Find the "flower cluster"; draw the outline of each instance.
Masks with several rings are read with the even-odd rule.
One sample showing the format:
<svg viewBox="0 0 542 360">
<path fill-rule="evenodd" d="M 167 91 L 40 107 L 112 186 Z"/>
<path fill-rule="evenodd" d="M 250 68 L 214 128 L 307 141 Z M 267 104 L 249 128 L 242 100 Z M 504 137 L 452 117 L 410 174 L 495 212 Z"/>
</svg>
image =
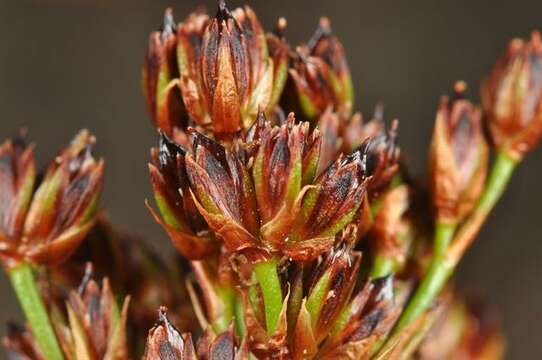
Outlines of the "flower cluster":
<svg viewBox="0 0 542 360">
<path fill-rule="evenodd" d="M 147 360 L 246 359 L 442 359 L 457 356 L 467 359 L 502 359 L 503 341 L 499 326 L 459 296 L 448 280 L 505 189 L 514 169 L 542 137 L 542 43 L 536 31 L 527 42 L 515 39 L 483 83 L 481 107 L 468 100 L 466 83 L 457 81 L 450 96 L 442 96 L 437 108 L 429 154 L 427 190 L 409 175 L 407 166 L 400 159 L 398 119 L 385 122 L 383 105 L 379 103 L 368 122 L 354 107 L 353 83 L 344 49 L 326 17 L 321 18 L 314 35 L 306 42 L 292 48 L 286 40 L 286 20 L 280 17 L 274 30 L 266 33 L 255 12 L 247 6 L 231 10 L 220 0 L 214 17 L 198 9 L 176 24 L 171 8 L 166 10 L 162 27 L 150 35 L 143 68 L 143 91 L 159 142 L 151 149 L 148 169 L 154 199 L 145 201 L 149 212 L 167 234 L 180 255 L 170 265 L 134 238 L 115 232 L 97 210 L 103 175 L 103 160 L 96 161 L 90 152 L 95 138 L 83 130 L 38 177 L 32 150 L 21 135 L 0 145 L 0 256 L 29 323 L 23 328 L 12 326 L 3 344 L 14 357 L 28 359 L 125 359 L 142 355 Z M 126 297 L 120 304 L 112 289 Z M 78 291 L 72 289 L 83 275 Z M 100 285 L 93 278 L 106 276 Z"/>
</svg>

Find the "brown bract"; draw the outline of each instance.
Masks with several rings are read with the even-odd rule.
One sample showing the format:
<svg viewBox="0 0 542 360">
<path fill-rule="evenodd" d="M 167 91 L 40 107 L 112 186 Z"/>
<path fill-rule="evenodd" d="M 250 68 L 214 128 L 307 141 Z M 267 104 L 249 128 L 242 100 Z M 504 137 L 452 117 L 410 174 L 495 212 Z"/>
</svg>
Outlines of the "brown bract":
<svg viewBox="0 0 542 360">
<path fill-rule="evenodd" d="M 95 140 L 88 131 L 83 130 L 75 137 L 70 146 L 58 154 L 48 167 L 42 179 L 34 191 L 35 175 L 35 167 L 33 157 L 33 146 L 27 147 L 22 139 L 5 142 L 0 148 L 0 191 L 2 199 L 0 203 L 0 254 L 5 266 L 14 266 L 20 261 L 28 261 L 38 264 L 58 264 L 68 257 L 76 248 L 95 222 L 95 215 L 102 184 L 104 163 L 101 159 L 97 163 L 90 152 Z"/>
<path fill-rule="evenodd" d="M 452 99 L 443 96 L 437 115 L 429 157 L 430 181 L 434 208 L 438 219 L 443 222 L 454 223 L 463 219 L 472 209 L 480 195 L 484 185 L 488 161 L 488 149 L 482 132 L 480 110 L 463 97 L 464 85 L 461 83 L 456 83 L 456 93 Z"/>
<path fill-rule="evenodd" d="M 353 107 L 353 93 L 351 76 L 342 45 L 338 39 L 331 31 L 329 19 L 322 17 L 314 34 L 307 44 L 303 44 L 297 47 L 291 62 L 291 67 L 289 72 L 295 86 L 300 106 L 307 118 L 314 120 L 330 106 L 334 111 L 346 117 L 351 115 Z"/>
<path fill-rule="evenodd" d="M 542 43 L 539 31 L 533 31 L 530 41 L 525 42 L 521 39 L 515 39 L 511 41 L 506 52 L 499 60 L 482 86 L 482 103 L 487 117 L 492 140 L 496 147 L 517 160 L 521 159 L 525 154 L 536 146 L 542 135 Z"/>
</svg>

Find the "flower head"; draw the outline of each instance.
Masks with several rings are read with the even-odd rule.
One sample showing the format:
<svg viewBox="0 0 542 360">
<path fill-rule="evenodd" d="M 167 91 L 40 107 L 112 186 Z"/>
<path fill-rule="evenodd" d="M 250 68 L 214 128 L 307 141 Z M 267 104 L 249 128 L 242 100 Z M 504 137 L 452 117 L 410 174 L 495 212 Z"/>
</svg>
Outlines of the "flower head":
<svg viewBox="0 0 542 360">
<path fill-rule="evenodd" d="M 219 1 L 219 8 L 215 17 L 208 20 L 204 14 L 192 15 L 183 23 L 179 24 L 179 39 L 178 54 L 180 74 L 180 84 L 184 102 L 189 114 L 197 124 L 211 127 L 217 133 L 232 133 L 250 127 L 256 118 L 259 109 L 267 109 L 272 105 L 272 94 L 281 92 L 284 81 L 281 51 L 276 48 L 285 46 L 280 42 L 274 42 L 274 58 L 269 55 L 266 36 L 258 19 L 249 6 L 231 11 L 227 8 L 224 1 Z M 274 59 L 278 62 L 278 72 L 275 72 Z"/>
<path fill-rule="evenodd" d="M 515 39 L 511 41 L 505 54 L 497 63 L 482 87 L 482 103 L 488 119 L 492 140 L 496 147 L 502 150 L 515 159 L 520 159 L 538 143 L 542 134 L 542 43 L 539 31 L 533 31 L 530 41 L 526 42 L 521 39 Z"/>
<path fill-rule="evenodd" d="M 6 266 L 11 266 L 22 260 L 26 260 L 40 264 L 59 264 L 74 251 L 95 222 L 97 206 L 102 184 L 104 163 L 93 158 L 91 149 L 96 139 L 87 131 L 83 130 L 75 137 L 70 146 L 60 152 L 50 164 L 34 192 L 35 172 L 32 146 L 27 147 L 22 140 L 7 141 L 0 148 L 0 187 L 3 200 L 0 204 L 0 254 Z"/>
<path fill-rule="evenodd" d="M 159 146 L 151 150 L 151 161 L 149 168 L 155 201 L 160 213 L 160 217 L 149 205 L 148 207 L 155 219 L 166 231 L 179 251 L 189 259 L 199 259 L 216 250 L 217 246 L 214 238 L 209 234 L 208 227 L 198 210 L 191 195 L 189 180 L 186 168 L 186 158 L 187 150 L 175 143 L 162 133 L 160 137 Z"/>
<path fill-rule="evenodd" d="M 257 202 L 262 224 L 261 235 L 265 243 L 271 248 L 281 248 L 296 217 L 300 210 L 303 196 L 308 189 L 307 185 L 312 184 L 317 170 L 321 139 L 318 131 L 310 132 L 308 123 L 295 124 L 294 115 L 290 114 L 286 123 L 279 127 L 266 123 L 260 134 L 260 143 L 253 167 L 253 175 Z"/>
<path fill-rule="evenodd" d="M 304 198 L 301 210 L 290 233 L 288 240 L 290 246 L 305 244 L 304 251 L 296 251 L 296 258 L 310 257 L 315 253 L 328 249 L 334 242 L 336 234 L 347 226 L 351 221 L 355 220 L 357 214 L 365 197 L 368 181 L 365 158 L 362 152 L 358 150 L 349 155 L 341 156 L 332 164 L 316 179 L 312 188 L 308 190 Z"/>
<path fill-rule="evenodd" d="M 290 75 L 296 88 L 299 104 L 306 117 L 313 120 L 323 113 L 328 107 L 332 107 L 333 110 L 346 116 L 350 116 L 353 108 L 353 96 L 352 81 L 342 45 L 338 39 L 331 32 L 330 23 L 327 18 L 322 18 L 316 31 L 309 43 L 297 47 L 295 55 L 291 62 Z"/>
<path fill-rule="evenodd" d="M 171 359 L 186 360 L 209 359 L 249 360 L 249 353 L 245 342 L 239 345 L 232 329 L 216 335 L 209 328 L 198 341 L 195 347 L 190 334 L 181 334 L 174 326 L 167 317 L 165 308 L 161 308 L 159 314 L 159 321 L 149 332 L 144 359 L 149 360 L 167 360 Z"/>
<path fill-rule="evenodd" d="M 464 96 L 465 85 L 460 81 L 456 85 L 454 97 L 450 99 L 443 96 L 437 115 L 430 153 L 430 177 L 434 208 L 440 221 L 453 222 L 460 221 L 472 209 L 481 193 L 487 172 L 488 152 L 481 126 L 481 119 L 480 110 L 474 106 Z"/>
</svg>

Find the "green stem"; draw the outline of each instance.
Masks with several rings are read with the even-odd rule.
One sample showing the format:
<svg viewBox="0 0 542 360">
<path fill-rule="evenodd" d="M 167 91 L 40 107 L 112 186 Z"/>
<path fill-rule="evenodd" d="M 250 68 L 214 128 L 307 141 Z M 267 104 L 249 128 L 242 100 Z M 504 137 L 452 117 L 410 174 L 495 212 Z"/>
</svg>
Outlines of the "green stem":
<svg viewBox="0 0 542 360">
<path fill-rule="evenodd" d="M 8 270 L 8 274 L 17 297 L 29 324 L 33 335 L 46 359 L 51 360 L 60 360 L 64 358 L 52 326 L 45 306 L 42 300 L 36 285 L 31 267 L 28 263 L 22 263 Z"/>
<path fill-rule="evenodd" d="M 395 333 L 402 329 L 416 319 L 428 309 L 445 284 L 449 277 L 453 268 L 446 258 L 446 251 L 453 237 L 456 226 L 455 224 L 437 223 L 436 226 L 433 251 L 433 255 L 428 269 L 421 282 L 400 318 L 394 330 Z"/>
<path fill-rule="evenodd" d="M 386 276 L 394 272 L 395 264 L 395 260 L 392 258 L 383 254 L 376 254 L 373 265 L 371 271 L 371 278 L 374 279 Z"/>
<path fill-rule="evenodd" d="M 485 189 L 477 205 L 476 211 L 482 210 L 486 212 L 491 211 L 503 193 L 518 162 L 503 152 L 498 152 L 494 163 Z"/>
<path fill-rule="evenodd" d="M 282 306 L 282 294 L 281 285 L 277 269 L 278 263 L 277 259 L 273 258 L 272 259 L 256 264 L 254 269 L 256 277 L 263 295 L 267 330 L 270 335 L 274 333 L 277 327 L 279 317 Z"/>
</svg>

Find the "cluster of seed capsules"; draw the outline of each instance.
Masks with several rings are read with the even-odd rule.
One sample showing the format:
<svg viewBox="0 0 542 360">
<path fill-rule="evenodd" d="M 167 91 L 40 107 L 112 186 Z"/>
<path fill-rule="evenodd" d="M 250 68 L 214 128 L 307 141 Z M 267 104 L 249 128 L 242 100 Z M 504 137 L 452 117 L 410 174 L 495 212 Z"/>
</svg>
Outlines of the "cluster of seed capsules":
<svg viewBox="0 0 542 360">
<path fill-rule="evenodd" d="M 181 278 L 172 279 L 160 265 L 147 272 L 140 269 L 160 262 L 142 250 L 124 260 L 116 244 L 113 258 L 145 280 L 112 279 L 123 291 L 134 292 L 118 310 L 107 278 L 99 287 L 89 267 L 79 290 L 70 292 L 66 306 L 50 306 L 58 316 L 52 320 L 65 357 L 78 360 L 80 350 L 90 359 L 129 358 L 137 352 L 138 335 L 159 303 L 164 305 L 145 342 L 144 359 L 440 359 L 444 358 L 501 359 L 504 345 L 498 324 L 461 299 L 447 281 L 498 198 L 491 195 L 500 183 L 497 176 L 487 177 L 491 148 L 509 164 L 517 164 L 538 142 L 542 134 L 542 41 L 535 31 L 529 41 L 513 40 L 482 86 L 482 108 L 467 100 L 465 83 L 457 82 L 451 96 L 443 96 L 438 107 L 429 155 L 429 185 L 427 189 L 411 178 L 399 159 L 397 119 L 386 126 L 380 104 L 369 122 L 353 111 L 353 85 L 342 44 L 332 32 L 328 18 L 322 18 L 311 40 L 294 48 L 286 42 L 287 20 L 280 18 L 274 31 L 266 33 L 253 10 L 247 6 L 231 10 L 220 0 L 214 17 L 198 10 L 176 24 L 170 9 L 166 10 L 162 27 L 151 34 L 143 68 L 143 86 L 148 109 L 159 135 L 158 147 L 152 148 L 149 169 L 154 199 L 145 203 L 155 220 L 166 231 L 182 258 Z M 107 229 L 95 210 L 104 164 L 93 160 L 89 148 L 95 140 L 85 131 L 52 164 L 35 192 L 32 149 L 19 140 L 5 142 L 0 149 L 0 256 L 7 269 L 23 261 L 41 265 L 80 266 L 82 261 L 67 259 L 94 225 Z M 28 331 L 12 328 L 5 343 L 12 353 L 32 359 L 45 359 Z M 442 225 L 452 227 L 453 241 L 440 247 L 430 244 L 434 229 Z M 438 285 L 426 275 L 443 268 L 447 271 Z M 73 284 L 62 271 L 51 271 L 56 282 Z M 118 271 L 109 264 L 97 265 L 102 273 Z M 100 255 L 86 249 L 85 253 L 99 262 Z M 95 237 L 111 240 L 104 229 Z M 136 241 L 121 246 L 136 247 Z"/>
</svg>

